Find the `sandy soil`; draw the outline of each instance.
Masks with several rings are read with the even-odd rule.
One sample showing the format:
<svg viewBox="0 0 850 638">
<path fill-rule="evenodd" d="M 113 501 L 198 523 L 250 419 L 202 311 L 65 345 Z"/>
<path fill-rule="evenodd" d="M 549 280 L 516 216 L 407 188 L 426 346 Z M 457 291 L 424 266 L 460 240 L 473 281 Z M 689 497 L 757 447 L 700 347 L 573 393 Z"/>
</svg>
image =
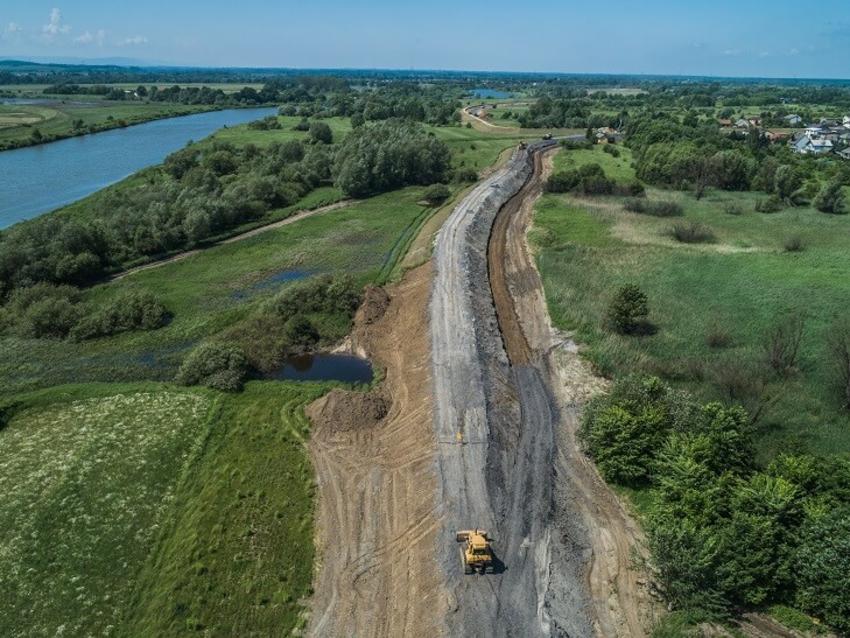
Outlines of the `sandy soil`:
<svg viewBox="0 0 850 638">
<path fill-rule="evenodd" d="M 314 209 L 298 212 L 282 220 L 265 225 L 234 236 L 205 248 L 189 250 L 175 254 L 170 257 L 132 268 L 122 272 L 111 278 L 112 282 L 136 273 L 160 267 L 167 264 L 183 260 L 216 245 L 225 245 L 241 241 L 258 235 L 302 220 L 309 217 L 328 212 L 352 205 L 355 200 L 346 200 Z"/>
<path fill-rule="evenodd" d="M 309 634 L 315 636 L 435 636 L 446 611 L 447 596 L 442 587 L 439 569 L 435 560 L 438 528 L 431 395 L 431 372 L 426 310 L 431 280 L 431 265 L 427 264 L 411 271 L 385 295 L 378 289 L 368 290 L 365 303 L 358 313 L 352 344 L 355 350 L 368 354 L 385 372 L 385 380 L 370 393 L 335 390 L 311 405 L 307 411 L 313 422 L 310 450 L 318 478 L 317 543 L 318 557 Z"/>
</svg>

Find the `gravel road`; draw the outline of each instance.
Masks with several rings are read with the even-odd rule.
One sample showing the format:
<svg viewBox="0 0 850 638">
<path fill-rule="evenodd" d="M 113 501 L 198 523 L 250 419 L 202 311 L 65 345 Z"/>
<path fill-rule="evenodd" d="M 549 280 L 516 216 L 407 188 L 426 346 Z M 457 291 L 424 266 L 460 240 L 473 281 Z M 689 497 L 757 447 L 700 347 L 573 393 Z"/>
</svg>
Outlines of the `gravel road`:
<svg viewBox="0 0 850 638">
<path fill-rule="evenodd" d="M 439 500 L 442 504 L 444 550 L 440 559 L 452 596 L 446 630 L 449 635 L 484 636 L 591 636 L 593 631 L 587 615 L 588 597 L 582 580 L 584 556 L 580 553 L 565 555 L 575 566 L 551 572 L 555 511 L 553 498 L 556 412 L 539 370 L 526 363 L 512 367 L 501 335 L 488 274 L 487 249 L 497 212 L 526 185 L 533 172 L 533 153 L 518 149 L 509 162 L 482 182 L 456 208 L 438 235 L 434 262 L 436 270 L 430 309 L 434 394 L 434 422 L 438 445 Z M 493 535 L 500 565 L 495 575 L 463 576 L 458 547 L 453 541 L 455 529 L 483 527 Z M 571 582 L 550 592 L 552 586 L 566 579 Z"/>
</svg>

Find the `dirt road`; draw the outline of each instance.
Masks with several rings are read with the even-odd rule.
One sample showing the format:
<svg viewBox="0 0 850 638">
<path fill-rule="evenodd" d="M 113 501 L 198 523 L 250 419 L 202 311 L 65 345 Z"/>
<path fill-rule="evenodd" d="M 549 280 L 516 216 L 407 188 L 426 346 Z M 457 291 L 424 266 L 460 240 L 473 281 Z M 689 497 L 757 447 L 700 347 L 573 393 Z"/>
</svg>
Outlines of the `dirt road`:
<svg viewBox="0 0 850 638">
<path fill-rule="evenodd" d="M 430 638 L 436 635 L 445 612 L 446 596 L 435 560 L 439 528 L 436 500 L 435 443 L 432 426 L 429 343 L 423 326 L 427 321 L 427 303 L 431 282 L 431 265 L 427 264 L 409 272 L 401 283 L 389 289 L 388 297 L 378 289 L 371 290 L 358 314 L 352 340 L 354 348 L 367 354 L 385 370 L 385 381 L 369 393 L 334 390 L 307 409 L 314 425 L 309 446 L 318 481 L 317 539 L 318 561 L 308 634 L 318 637 L 418 636 Z"/>
<path fill-rule="evenodd" d="M 636 527 L 575 446 L 576 403 L 567 396 L 566 384 L 586 383 L 580 375 L 562 375 L 556 361 L 558 340 L 549 324 L 542 288 L 524 237 L 534 200 L 539 194 L 544 163 L 519 150 L 508 165 L 480 184 L 455 210 L 438 236 L 431 310 L 432 351 L 443 524 L 441 560 L 453 599 L 446 629 L 450 635 L 491 636 L 643 636 L 650 620 L 643 616 L 642 605 L 649 600 L 641 576 L 630 569 L 631 550 L 639 538 Z M 449 542 L 455 529 L 482 526 L 492 531 L 504 570 L 492 576 L 463 576 L 458 555 Z"/>
</svg>

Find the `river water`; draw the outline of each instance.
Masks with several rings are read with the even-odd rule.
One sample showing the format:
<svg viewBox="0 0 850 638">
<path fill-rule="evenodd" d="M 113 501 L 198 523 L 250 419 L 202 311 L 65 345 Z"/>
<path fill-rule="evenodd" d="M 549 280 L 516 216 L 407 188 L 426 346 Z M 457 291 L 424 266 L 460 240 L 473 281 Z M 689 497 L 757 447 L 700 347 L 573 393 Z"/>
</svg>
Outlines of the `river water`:
<svg viewBox="0 0 850 638">
<path fill-rule="evenodd" d="M 160 163 L 171 153 L 183 147 L 191 140 L 199 140 L 223 127 L 241 124 L 274 114 L 275 108 L 254 108 L 222 110 L 160 120 L 95 134 L 72 138 L 38 146 L 0 152 L 0 229 L 71 203 L 120 180 L 143 168 Z"/>
</svg>

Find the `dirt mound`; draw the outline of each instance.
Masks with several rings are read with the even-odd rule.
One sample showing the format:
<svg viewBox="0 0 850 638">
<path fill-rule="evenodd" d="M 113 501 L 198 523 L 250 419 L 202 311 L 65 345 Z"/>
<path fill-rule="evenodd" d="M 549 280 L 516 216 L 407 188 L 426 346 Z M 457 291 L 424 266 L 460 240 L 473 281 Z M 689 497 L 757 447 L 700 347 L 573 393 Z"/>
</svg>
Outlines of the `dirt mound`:
<svg viewBox="0 0 850 638">
<path fill-rule="evenodd" d="M 384 288 L 378 286 L 370 285 L 365 289 L 363 302 L 357 312 L 356 323 L 359 325 L 370 325 L 381 319 L 388 309 L 390 302 L 390 297 Z"/>
<path fill-rule="evenodd" d="M 330 431 L 345 432 L 357 429 L 363 430 L 375 427 L 385 418 L 389 411 L 390 403 L 380 391 L 364 392 L 335 389 L 309 406 L 306 411 L 311 420 L 315 423 L 321 423 L 323 427 Z"/>
</svg>

